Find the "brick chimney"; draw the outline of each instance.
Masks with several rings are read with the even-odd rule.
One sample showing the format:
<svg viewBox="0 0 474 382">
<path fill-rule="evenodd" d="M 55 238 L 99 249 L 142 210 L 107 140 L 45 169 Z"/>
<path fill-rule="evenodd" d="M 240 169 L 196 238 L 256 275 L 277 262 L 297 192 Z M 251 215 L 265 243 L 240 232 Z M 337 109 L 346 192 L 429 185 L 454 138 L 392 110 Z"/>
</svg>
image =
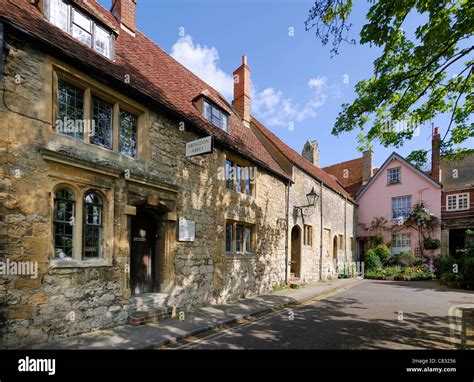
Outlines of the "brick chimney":
<svg viewBox="0 0 474 382">
<path fill-rule="evenodd" d="M 431 172 L 431 177 L 436 180 L 440 181 L 440 151 L 441 139 L 439 129 L 437 126 L 434 130 L 432 138 L 432 149 Z"/>
<path fill-rule="evenodd" d="M 234 98 L 233 102 L 234 108 L 241 118 L 245 126 L 249 127 L 250 125 L 250 69 L 247 65 L 247 56 L 243 54 L 242 59 L 242 64 L 239 68 L 235 70 L 233 74 L 234 82 Z"/>
<path fill-rule="evenodd" d="M 371 150 L 363 151 L 362 175 L 362 185 L 366 185 L 370 180 L 373 174 L 372 161 L 372 152 Z"/>
<path fill-rule="evenodd" d="M 127 31 L 131 32 L 133 35 L 136 31 L 136 0 L 113 0 L 111 12 L 117 20 L 121 23 L 121 27 Z"/>
<path fill-rule="evenodd" d="M 307 160 L 317 167 L 320 167 L 320 153 L 317 141 L 315 140 L 313 141 L 307 141 L 304 146 L 302 152 L 302 156 Z"/>
</svg>

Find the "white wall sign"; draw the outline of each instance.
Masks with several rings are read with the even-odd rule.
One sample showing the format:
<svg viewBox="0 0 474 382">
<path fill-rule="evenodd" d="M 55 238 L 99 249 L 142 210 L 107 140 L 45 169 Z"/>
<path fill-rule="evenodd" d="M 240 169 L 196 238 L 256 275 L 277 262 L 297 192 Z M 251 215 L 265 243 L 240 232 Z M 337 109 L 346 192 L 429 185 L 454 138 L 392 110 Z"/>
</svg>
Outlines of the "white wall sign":
<svg viewBox="0 0 474 382">
<path fill-rule="evenodd" d="M 213 139 L 212 135 L 207 137 L 203 138 L 186 143 L 186 157 L 190 157 L 203 154 L 210 153 L 213 151 Z"/>
<path fill-rule="evenodd" d="M 178 240 L 181 241 L 193 242 L 195 239 L 195 221 L 184 219 L 186 218 L 180 217 L 179 220 L 179 236 Z"/>
</svg>

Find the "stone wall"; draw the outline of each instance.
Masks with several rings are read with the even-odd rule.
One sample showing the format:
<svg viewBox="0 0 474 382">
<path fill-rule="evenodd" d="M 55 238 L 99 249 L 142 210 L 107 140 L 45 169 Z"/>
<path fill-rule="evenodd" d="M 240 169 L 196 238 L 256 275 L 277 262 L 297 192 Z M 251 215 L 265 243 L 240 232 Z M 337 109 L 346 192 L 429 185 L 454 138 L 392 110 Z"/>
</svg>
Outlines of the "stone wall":
<svg viewBox="0 0 474 382">
<path fill-rule="evenodd" d="M 289 203 L 290 207 L 289 238 L 288 244 L 291 254 L 291 230 L 296 224 L 300 227 L 302 235 L 301 240 L 301 278 L 309 280 L 327 279 L 337 277 L 333 259 L 333 238 L 342 236 L 342 243 L 337 252 L 338 262 L 347 262 L 356 261 L 356 248 L 351 246 L 351 238 L 355 239 L 355 205 L 325 186 L 321 187 L 320 183 L 297 167 L 293 167 L 293 183 L 290 189 Z M 315 207 L 303 209 L 304 217 L 294 207 L 308 204 L 306 195 L 313 188 L 320 197 Z M 303 242 L 304 224 L 312 226 L 313 237 L 312 246 L 305 246 Z M 322 205 L 322 221 L 321 218 L 321 203 Z M 321 248 L 323 256 L 321 258 Z"/>
<path fill-rule="evenodd" d="M 147 129 L 151 150 L 147 159 L 127 159 L 115 153 L 55 133 L 52 128 L 53 103 L 53 64 L 68 70 L 67 66 L 36 50 L 23 41 L 19 41 L 9 36 L 10 49 L 5 68 L 6 101 L 9 109 L 1 105 L 0 114 L 0 245 L 0 261 L 33 261 L 39 264 L 37 278 L 20 275 L 5 275 L 0 277 L 0 319 L 4 323 L 0 346 L 10 348 L 26 347 L 58 338 L 125 323 L 129 314 L 131 293 L 127 269 L 130 262 L 130 220 L 126 208 L 136 200 L 154 195 L 171 212 L 166 215 L 167 237 L 166 247 L 169 281 L 165 291 L 168 305 L 181 309 L 222 302 L 270 291 L 274 284 L 284 279 L 286 199 L 285 182 L 259 167 L 255 197 L 247 196 L 226 189 L 224 180 L 218 178 L 219 171 L 225 164 L 227 151 L 220 146 L 210 155 L 185 159 L 185 142 L 201 137 L 188 126 L 180 130 L 180 121 L 147 109 Z M 100 190 L 106 197 L 106 207 L 111 216 L 105 223 L 112 226 L 112 233 L 105 242 L 110 255 L 98 266 L 87 264 L 62 265 L 53 261 L 52 220 L 52 192 L 55 184 L 70 184 L 81 192 L 90 188 Z M 257 254 L 246 258 L 225 255 L 225 218 L 256 224 Z M 176 220 L 181 217 L 197 222 L 195 242 L 178 242 Z M 126 170 L 131 174 L 130 180 L 123 177 Z M 97 81 L 80 74 L 93 84 Z"/>
</svg>

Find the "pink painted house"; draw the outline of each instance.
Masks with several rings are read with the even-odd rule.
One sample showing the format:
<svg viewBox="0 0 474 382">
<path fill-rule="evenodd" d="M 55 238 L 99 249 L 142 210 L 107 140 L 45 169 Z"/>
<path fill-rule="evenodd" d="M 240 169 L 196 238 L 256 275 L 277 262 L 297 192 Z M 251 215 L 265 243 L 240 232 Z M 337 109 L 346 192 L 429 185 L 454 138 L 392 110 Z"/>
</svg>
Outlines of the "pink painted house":
<svg viewBox="0 0 474 382">
<path fill-rule="evenodd" d="M 441 197 L 442 185 L 437 181 L 413 166 L 397 153 L 393 153 L 389 157 L 375 174 L 357 194 L 358 212 L 358 236 L 359 252 L 362 256 L 371 245 L 371 238 L 378 235 L 382 236 L 385 243 L 391 242 L 392 255 L 407 252 L 411 252 L 416 255 L 420 253 L 420 244 L 419 235 L 416 230 L 402 227 L 402 223 L 408 216 L 413 207 L 421 202 L 429 212 L 441 219 Z M 384 229 L 373 229 L 372 224 L 374 218 L 384 217 L 387 222 Z M 434 239 L 441 240 L 441 229 L 439 228 L 429 235 Z M 434 256 L 440 253 L 439 249 L 424 252 Z"/>
</svg>

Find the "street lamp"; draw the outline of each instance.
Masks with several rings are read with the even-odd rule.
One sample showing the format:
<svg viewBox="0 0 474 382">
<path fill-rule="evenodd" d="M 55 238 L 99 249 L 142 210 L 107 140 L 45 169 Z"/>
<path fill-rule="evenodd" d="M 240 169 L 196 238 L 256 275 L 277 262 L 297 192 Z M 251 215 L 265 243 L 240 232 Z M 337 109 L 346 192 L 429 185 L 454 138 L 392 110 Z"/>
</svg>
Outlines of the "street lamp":
<svg viewBox="0 0 474 382">
<path fill-rule="evenodd" d="M 319 197 L 319 195 L 315 192 L 314 187 L 313 187 L 311 191 L 305 196 L 307 196 L 308 204 L 309 206 L 313 206 L 315 205 L 317 200 Z"/>
<path fill-rule="evenodd" d="M 294 209 L 298 211 L 298 210 L 302 212 L 304 208 L 311 207 L 315 206 L 318 199 L 319 199 L 319 195 L 315 192 L 314 187 L 313 187 L 310 192 L 306 195 L 308 203 L 307 205 L 299 206 L 294 206 Z"/>
</svg>

